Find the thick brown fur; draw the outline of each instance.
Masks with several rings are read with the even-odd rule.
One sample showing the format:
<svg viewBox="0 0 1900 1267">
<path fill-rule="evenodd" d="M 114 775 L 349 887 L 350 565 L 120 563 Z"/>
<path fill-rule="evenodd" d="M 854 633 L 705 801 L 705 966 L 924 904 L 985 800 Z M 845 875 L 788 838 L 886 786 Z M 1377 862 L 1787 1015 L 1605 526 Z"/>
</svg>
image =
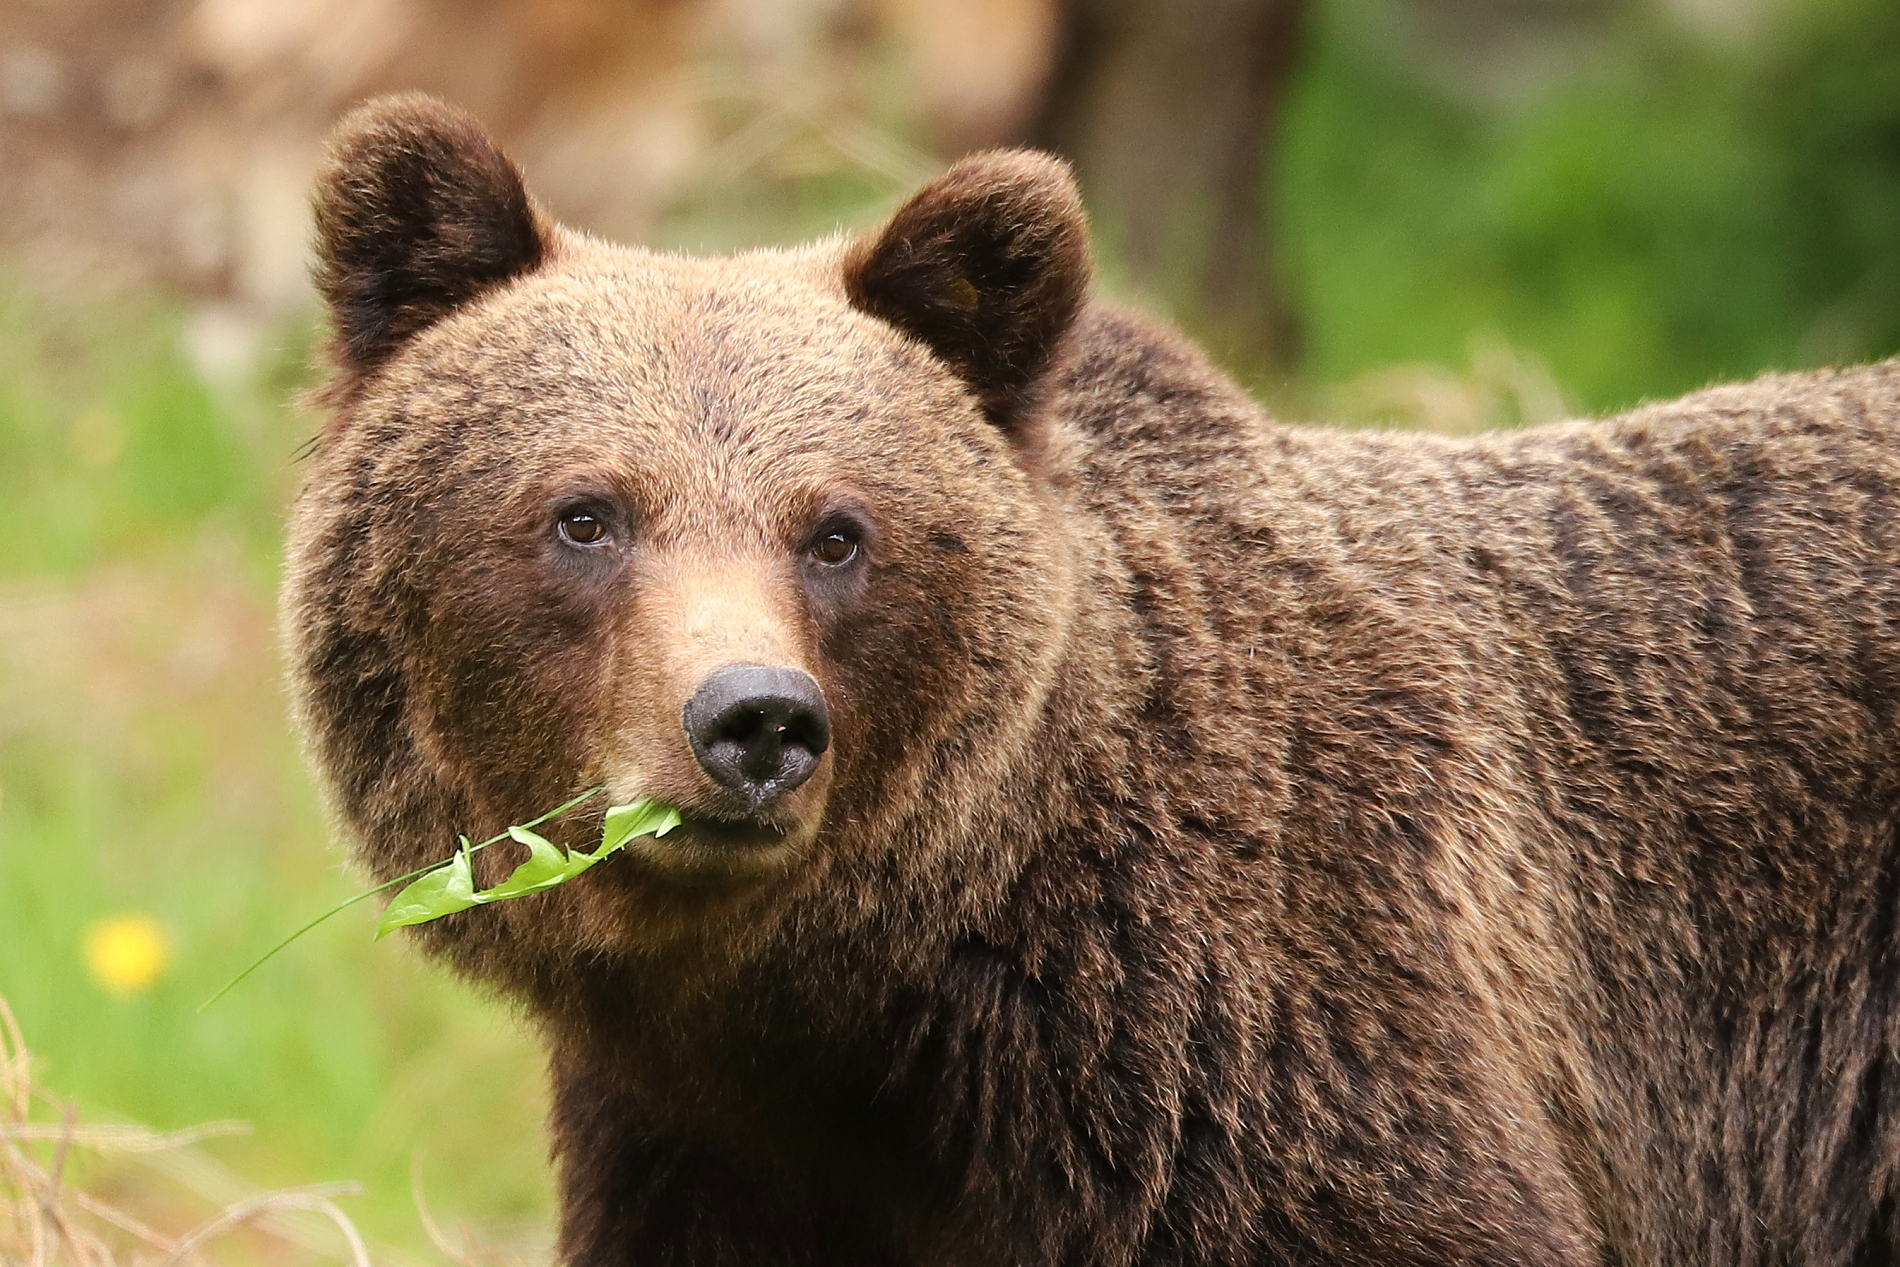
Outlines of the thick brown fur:
<svg viewBox="0 0 1900 1267">
<path fill-rule="evenodd" d="M 1067 170 L 1043 154 L 997 151 L 967 159 L 899 210 L 881 233 L 860 243 L 844 260 L 842 274 L 852 303 L 920 339 L 966 382 L 995 423 L 1010 428 L 1032 412 L 1035 393 L 1051 356 L 1086 296 L 1089 250 L 1081 201 Z"/>
<path fill-rule="evenodd" d="M 385 99 L 351 113 L 338 125 L 320 181 L 315 209 L 319 251 L 314 281 L 333 318 L 336 358 L 347 372 L 371 369 L 410 339 L 487 288 L 536 267 L 545 252 L 545 234 L 517 170 L 472 119 L 428 97 L 413 94 Z"/>
<path fill-rule="evenodd" d="M 340 290 L 339 326 L 390 331 L 382 354 L 352 357 L 295 517 L 284 617 L 311 747 L 369 871 L 386 879 L 597 783 L 675 800 L 689 823 L 559 889 L 425 925 L 424 944 L 525 1001 L 550 1045 L 566 1260 L 582 1264 L 1807 1264 L 1863 1267 L 1892 1261 L 1900 1116 L 1896 821 L 1900 813 L 1900 369 L 1891 364 L 1726 386 L 1610 420 L 1465 439 L 1281 428 L 1173 334 L 1101 303 L 1060 311 L 1086 280 L 1080 241 L 1074 192 L 1052 162 L 1013 154 L 958 167 L 871 240 L 703 261 L 611 247 L 547 226 L 542 255 L 501 279 L 480 250 L 466 279 L 435 255 L 414 316 L 371 276 Z M 832 751 L 772 824 L 733 828 L 679 733 L 680 699 L 710 668 L 739 659 L 794 665 L 819 678 L 832 713 Z M 411 268 L 352 208 L 399 156 L 436 155 L 426 188 L 483 188 L 462 127 L 400 102 L 367 117 L 319 196 L 332 255 Z M 958 215 L 994 257 L 1039 261 L 973 310 L 943 313 L 929 279 L 957 278 Z M 811 533 L 843 522 L 862 537 L 862 559 L 842 570 L 809 562 Z M 564 545 L 554 524 L 579 505 L 612 529 L 601 547 Z M 483 854 L 487 881 L 515 858 Z"/>
</svg>

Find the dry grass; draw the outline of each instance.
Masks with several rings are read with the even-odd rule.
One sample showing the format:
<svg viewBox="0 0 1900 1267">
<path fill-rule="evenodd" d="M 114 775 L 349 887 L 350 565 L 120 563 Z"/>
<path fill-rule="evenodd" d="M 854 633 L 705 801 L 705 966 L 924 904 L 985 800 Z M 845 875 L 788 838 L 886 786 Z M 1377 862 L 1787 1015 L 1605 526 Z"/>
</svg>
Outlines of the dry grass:
<svg viewBox="0 0 1900 1267">
<path fill-rule="evenodd" d="M 356 890 L 300 777 L 272 649 L 268 584 L 233 528 L 213 522 L 156 549 L 147 534 L 125 531 L 128 552 L 65 575 L 0 576 L 0 893 L 0 987 L 33 1044 L 37 1082 L 85 1106 L 86 1121 L 141 1122 L 164 1130 L 229 1116 L 256 1124 L 250 1139 L 217 1139 L 175 1154 L 74 1151 L 62 1186 L 82 1171 L 84 1190 L 177 1240 L 216 1210 L 274 1188 L 336 1178 L 362 1181 L 364 1197 L 342 1200 L 379 1266 L 479 1257 L 486 1263 L 545 1263 L 551 1258 L 550 1201 L 540 1126 L 546 1100 L 534 1042 L 513 1016 L 388 943 L 372 943 L 368 908 L 320 929 L 201 1016 L 193 1008 L 287 931 Z M 144 987 L 114 990 L 87 957 L 90 931 L 122 916 L 148 920 L 165 950 L 159 974 Z M 316 1249 L 299 1249 L 247 1222 L 209 1251 L 213 1262 L 295 1267 L 349 1257 L 336 1229 L 319 1212 L 295 1212 Z M 427 1194 L 447 1235 L 436 1245 L 410 1194 L 412 1156 L 428 1159 Z M 10 1218 L 0 1185 L 0 1265 L 34 1261 Z M 34 1135 L 58 1127 L 59 1113 L 41 1100 Z M 56 1141 L 36 1138 L 36 1161 L 50 1170 Z M 146 1242 L 112 1243 L 155 1263 Z"/>
<path fill-rule="evenodd" d="M 1421 364 L 1402 364 L 1370 371 L 1324 394 L 1323 416 L 1348 424 L 1409 427 L 1449 434 L 1466 434 L 1502 428 L 1536 425 L 1575 416 L 1547 365 L 1533 353 L 1494 336 L 1477 336 L 1468 341 L 1467 366 L 1460 370 Z"/>
<path fill-rule="evenodd" d="M 371 1267 L 368 1250 L 353 1223 L 332 1199 L 360 1191 L 356 1184 L 336 1183 L 270 1191 L 244 1191 L 248 1186 L 196 1147 L 200 1140 L 244 1131 L 242 1123 L 213 1123 L 165 1134 L 130 1125 L 81 1123 L 74 1109 L 35 1084 L 31 1057 L 10 1007 L 0 996 L 0 1263 L 25 1267 L 129 1267 L 133 1264 L 173 1267 L 205 1263 L 208 1249 L 246 1236 L 241 1255 L 251 1261 L 341 1260 L 355 1267 Z M 132 1181 L 127 1169 L 143 1169 L 145 1182 Z"/>
</svg>

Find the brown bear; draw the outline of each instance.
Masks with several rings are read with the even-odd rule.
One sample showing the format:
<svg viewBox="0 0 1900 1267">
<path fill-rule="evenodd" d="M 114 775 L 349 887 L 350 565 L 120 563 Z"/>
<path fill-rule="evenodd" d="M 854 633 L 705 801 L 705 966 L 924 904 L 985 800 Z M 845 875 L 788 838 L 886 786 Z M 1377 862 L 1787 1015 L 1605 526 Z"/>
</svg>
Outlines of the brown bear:
<svg viewBox="0 0 1900 1267">
<path fill-rule="evenodd" d="M 294 518 L 284 616 L 310 746 L 369 871 L 390 878 L 595 785 L 676 803 L 686 821 L 558 889 L 425 924 L 423 944 L 522 1000 L 550 1046 L 565 1261 L 593 1265 L 1838 1264 L 1892 1263 L 1900 1160 L 1900 367 L 1769 378 L 1598 422 L 1463 438 L 1279 427 L 1176 335 L 1089 296 L 1085 217 L 1064 167 L 1032 152 L 963 160 L 868 236 L 709 260 L 621 248 L 549 224 L 480 128 L 451 108 L 413 96 L 374 103 L 343 124 L 317 197 L 321 288 L 336 328 L 330 408 Z M 598 830 L 601 799 L 559 827 L 578 846 Z M 479 856 L 484 884 L 520 860 L 507 845 Z"/>
</svg>

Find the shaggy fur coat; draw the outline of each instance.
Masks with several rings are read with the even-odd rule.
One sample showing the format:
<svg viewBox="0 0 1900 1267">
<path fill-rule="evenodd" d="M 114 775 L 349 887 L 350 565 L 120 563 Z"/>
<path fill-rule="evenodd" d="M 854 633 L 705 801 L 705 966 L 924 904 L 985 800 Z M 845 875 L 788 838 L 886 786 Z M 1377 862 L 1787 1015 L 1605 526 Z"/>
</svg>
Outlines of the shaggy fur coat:
<svg viewBox="0 0 1900 1267">
<path fill-rule="evenodd" d="M 1900 369 L 1887 365 L 1726 386 L 1610 420 L 1463 439 L 1277 426 L 1178 336 L 1088 297 L 1084 221 L 1066 172 L 1035 154 L 967 159 L 866 239 L 712 261 L 611 248 L 545 223 L 507 162 L 462 115 L 413 97 L 373 106 L 346 125 L 319 199 L 324 288 L 338 329 L 333 405 L 294 524 L 284 621 L 314 755 L 371 873 L 391 877 L 598 783 L 682 804 L 688 825 L 557 890 L 426 925 L 426 945 L 520 998 L 548 1035 L 566 1259 L 574 1264 L 1208 1266 L 1235 1264 L 1867 1267 L 1892 1261 L 1900 1116 L 1896 821 L 1900 814 Z M 708 664 L 773 655 L 822 682 L 835 736 L 823 773 L 745 850 L 678 739 L 679 698 Z M 843 522 L 863 546 L 848 570 L 820 570 L 800 543 Z M 611 530 L 610 548 L 579 550 L 555 529 L 579 505 Z"/>
</svg>

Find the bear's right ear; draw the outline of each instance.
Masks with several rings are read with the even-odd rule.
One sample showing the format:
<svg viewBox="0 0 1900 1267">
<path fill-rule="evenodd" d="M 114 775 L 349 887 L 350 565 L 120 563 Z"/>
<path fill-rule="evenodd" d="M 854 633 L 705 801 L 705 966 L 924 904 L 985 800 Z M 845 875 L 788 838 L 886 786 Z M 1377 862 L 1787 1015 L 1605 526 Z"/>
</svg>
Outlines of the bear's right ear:
<svg viewBox="0 0 1900 1267">
<path fill-rule="evenodd" d="M 469 115 L 432 97 L 409 94 L 376 99 L 352 112 L 337 127 L 314 199 L 317 240 L 314 279 L 335 327 L 337 353 L 346 370 L 358 374 L 374 369 L 407 341 L 486 289 L 538 267 L 548 250 L 548 230 L 528 197 L 519 171 Z"/>
<path fill-rule="evenodd" d="M 993 422 L 1013 430 L 1032 403 L 1037 382 L 1083 302 L 1090 274 L 1086 216 L 1072 174 L 1061 160 L 1032 150 L 986 152 L 961 160 L 905 203 L 881 232 L 856 244 L 845 259 L 844 281 L 853 305 L 924 342 L 966 383 Z"/>
</svg>

